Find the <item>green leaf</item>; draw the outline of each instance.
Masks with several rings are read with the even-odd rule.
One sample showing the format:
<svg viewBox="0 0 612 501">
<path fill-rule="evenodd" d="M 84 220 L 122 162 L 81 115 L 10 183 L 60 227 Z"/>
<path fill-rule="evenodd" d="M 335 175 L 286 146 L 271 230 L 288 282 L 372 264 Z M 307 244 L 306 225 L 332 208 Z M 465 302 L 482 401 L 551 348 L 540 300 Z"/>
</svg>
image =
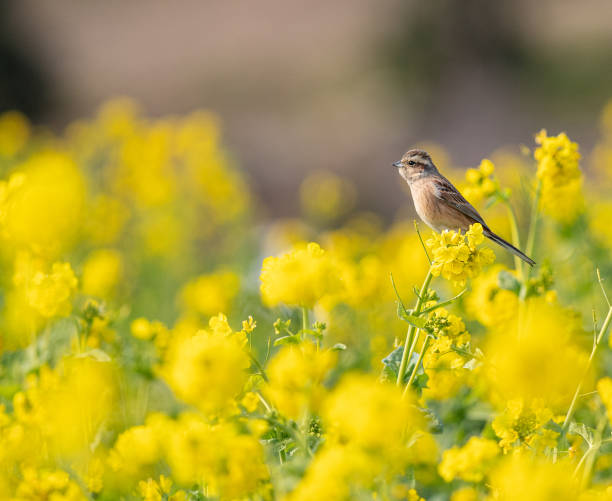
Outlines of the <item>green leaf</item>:
<svg viewBox="0 0 612 501">
<path fill-rule="evenodd" d="M 412 387 L 416 389 L 419 394 L 425 388 L 427 388 L 427 384 L 429 377 L 425 372 L 422 372 L 417 375 L 414 379 L 412 383 Z M 421 366 L 418 371 L 421 372 Z"/>
<path fill-rule="evenodd" d="M 110 356 L 105 352 L 101 349 L 95 348 L 79 354 L 74 355 L 74 358 L 91 358 L 99 362 L 111 362 L 112 360 Z"/>
<path fill-rule="evenodd" d="M 273 345 L 276 346 L 292 344 L 299 344 L 300 342 L 300 336 L 296 334 L 292 334 L 294 335 L 289 335 L 278 338 L 274 341 Z"/>
<path fill-rule="evenodd" d="M 508 290 L 513 292 L 518 295 L 520 291 L 521 285 L 519 281 L 512 274 L 505 270 L 501 270 L 498 275 L 498 284 L 501 289 Z"/>
<path fill-rule="evenodd" d="M 419 411 L 424 415 L 428 425 L 428 431 L 431 433 L 441 433 L 443 430 L 443 423 L 435 413 L 432 409 L 418 407 Z"/>
<path fill-rule="evenodd" d="M 418 317 L 403 310 L 398 307 L 398 316 L 403 320 L 415 327 L 420 329 L 424 328 L 426 323 L 426 319 L 422 317 Z"/>
<path fill-rule="evenodd" d="M 383 365 L 384 365 L 382 374 L 384 379 L 396 381 L 403 353 L 403 346 L 400 346 L 395 349 L 386 357 L 382 361 Z M 419 357 L 419 353 L 415 351 L 412 355 L 411 360 L 408 361 L 407 367 L 403 383 L 406 383 Z M 422 368 L 418 371 L 422 373 Z"/>
<path fill-rule="evenodd" d="M 331 350 L 334 351 L 344 351 L 348 348 L 347 347 L 345 344 L 341 343 L 336 343 L 335 345 L 331 347 Z"/>
<path fill-rule="evenodd" d="M 594 430 L 586 425 L 581 423 L 572 422 L 569 427 L 568 433 L 573 434 L 581 436 L 590 447 L 593 444 L 594 438 L 593 434 Z"/>
</svg>

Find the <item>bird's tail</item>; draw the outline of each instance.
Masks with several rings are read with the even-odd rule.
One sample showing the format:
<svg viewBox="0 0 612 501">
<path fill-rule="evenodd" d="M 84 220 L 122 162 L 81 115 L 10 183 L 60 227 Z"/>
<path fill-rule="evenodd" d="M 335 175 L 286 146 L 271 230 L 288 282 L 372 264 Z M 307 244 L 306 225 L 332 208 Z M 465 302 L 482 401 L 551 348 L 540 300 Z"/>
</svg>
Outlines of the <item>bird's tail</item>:
<svg viewBox="0 0 612 501">
<path fill-rule="evenodd" d="M 529 257 L 520 250 L 491 231 L 489 230 L 485 230 L 484 235 L 520 258 L 531 266 L 537 264 Z"/>
</svg>

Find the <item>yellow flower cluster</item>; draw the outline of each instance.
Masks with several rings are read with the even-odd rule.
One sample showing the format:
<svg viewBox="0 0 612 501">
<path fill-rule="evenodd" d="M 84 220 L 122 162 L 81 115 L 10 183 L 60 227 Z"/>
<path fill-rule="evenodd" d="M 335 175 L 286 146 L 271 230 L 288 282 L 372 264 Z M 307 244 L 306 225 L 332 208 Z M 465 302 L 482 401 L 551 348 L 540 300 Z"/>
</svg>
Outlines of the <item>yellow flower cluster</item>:
<svg viewBox="0 0 612 501">
<path fill-rule="evenodd" d="M 483 159 L 477 169 L 471 168 L 466 171 L 466 178 L 467 184 L 463 190 L 465 197 L 474 204 L 477 204 L 491 196 L 499 189 L 499 184 L 492 178 L 495 168 L 493 162 L 488 159 Z"/>
<path fill-rule="evenodd" d="M 582 192 L 582 174 L 579 167 L 580 156 L 577 143 L 571 141 L 564 132 L 556 136 L 548 136 L 546 130 L 542 130 L 536 136 L 536 142 L 540 145 L 533 154 L 537 162 L 537 177 L 541 184 L 541 202 L 542 210 L 556 220 L 565 223 L 572 223 L 578 214 L 583 210 L 584 204 Z"/>
<path fill-rule="evenodd" d="M 478 437 L 471 437 L 465 445 L 460 448 L 456 446 L 444 451 L 441 462 L 438 468 L 439 473 L 446 482 L 450 482 L 457 477 L 469 482 L 480 482 L 495 464 L 495 459 L 499 456 L 500 450 L 496 442 L 492 440 L 485 439 Z"/>
<path fill-rule="evenodd" d="M 466 299 L 466 308 L 468 312 L 482 324 L 488 327 L 493 327 L 497 325 L 508 325 L 516 316 L 519 301 L 517 295 L 511 291 L 500 288 L 498 277 L 500 272 L 505 269 L 502 265 L 494 265 L 473 280 L 471 293 Z"/>
<path fill-rule="evenodd" d="M 322 412 L 323 421 L 329 426 L 331 440 L 318 451 L 300 483 L 289 498 L 293 501 L 325 498 L 343 500 L 353 499 L 365 489 L 371 489 L 379 476 L 388 477 L 400 472 L 412 459 L 410 446 L 415 447 L 425 422 L 411 397 L 403 398 L 400 390 L 394 386 L 376 381 L 373 377 L 362 374 L 349 374 L 343 378 L 327 399 Z M 415 490 L 407 493 L 407 499 L 420 499 Z"/>
<path fill-rule="evenodd" d="M 547 447 L 554 447 L 559 433 L 542 427 L 553 418 L 552 412 L 537 401 L 527 406 L 522 399 L 509 401 L 502 413 L 494 419 L 492 426 L 497 436 L 501 439 L 499 444 L 506 452 L 514 446 L 531 447 L 537 450 L 543 450 Z"/>
<path fill-rule="evenodd" d="M 274 406 L 284 415 L 297 421 L 309 414 L 318 412 L 323 399 L 326 393 L 323 384 L 327 375 L 335 365 L 336 361 L 335 353 L 327 350 L 317 350 L 312 343 L 303 343 L 297 346 L 293 345 L 286 346 L 273 357 L 268 366 L 267 373 L 270 381 L 265 387 L 264 392 Z"/>
<path fill-rule="evenodd" d="M 423 359 L 423 366 L 428 377 L 427 386 L 423 392 L 424 398 L 441 400 L 449 398 L 456 394 L 466 382 L 470 372 L 464 367 L 471 357 L 462 354 L 471 339 L 471 335 L 467 331 L 464 323 L 460 317 L 448 313 L 444 308 L 435 311 L 430 317 L 430 322 L 435 338 Z"/>
<path fill-rule="evenodd" d="M 110 453 L 110 465 L 123 482 L 135 477 L 147 477 L 159 462 L 165 461 L 171 469 L 173 477 L 179 485 L 189 487 L 195 484 L 204 484 L 209 495 L 231 500 L 244 498 L 257 490 L 269 477 L 268 469 L 264 463 L 262 446 L 255 437 L 240 432 L 230 423 L 211 424 L 195 413 L 182 413 L 175 420 L 161 414 L 153 414 L 148 417 L 145 425 L 130 428 L 120 435 Z M 170 478 L 162 477 L 158 483 L 150 478 L 138 485 L 144 497 L 167 496 L 176 501 L 187 499 L 185 491 L 179 490 L 170 495 L 172 483 Z"/>
<path fill-rule="evenodd" d="M 481 249 L 477 248 L 484 240 L 483 229 L 480 223 L 472 224 L 464 236 L 460 231 L 445 231 L 439 234 L 435 234 L 426 243 L 432 252 L 432 275 L 437 276 L 442 276 L 453 283 L 461 286 L 465 285 L 467 279 L 477 276 L 480 272 L 483 266 L 490 264 L 494 261 L 495 257 L 492 251 L 487 248 Z"/>
<path fill-rule="evenodd" d="M 241 391 L 247 379 L 246 370 L 250 364 L 248 356 L 244 349 L 245 339 L 243 333 L 234 333 L 227 323 L 226 317 L 221 314 L 210 320 L 209 329 L 198 331 L 191 336 L 180 337 L 173 339 L 168 348 L 163 365 L 160 369 L 161 374 L 179 398 L 196 407 L 206 414 L 224 413 L 235 405 L 234 399 Z"/>
<path fill-rule="evenodd" d="M 488 380 L 492 391 L 501 402 L 517 399 L 524 399 L 526 403 L 537 402 L 554 410 L 561 410 L 570 403 L 574 389 L 574 382 L 582 377 L 586 366 L 588 356 L 585 350 L 575 341 L 576 334 L 582 332 L 578 320 L 569 312 L 557 305 L 551 305 L 540 299 L 534 299 L 528 303 L 529 311 L 523 325 L 518 324 L 519 318 L 509 328 L 492 332 L 485 350 L 489 355 L 490 364 L 487 364 Z M 515 333 L 520 332 L 520 337 Z"/>
<path fill-rule="evenodd" d="M 283 303 L 289 305 L 301 306 L 311 308 L 326 295 L 336 293 L 341 286 L 336 265 L 328 254 L 317 244 L 312 242 L 303 247 L 299 247 L 279 257 L 268 257 L 264 259 L 260 278 L 262 299 L 269 306 L 273 306 Z"/>
</svg>

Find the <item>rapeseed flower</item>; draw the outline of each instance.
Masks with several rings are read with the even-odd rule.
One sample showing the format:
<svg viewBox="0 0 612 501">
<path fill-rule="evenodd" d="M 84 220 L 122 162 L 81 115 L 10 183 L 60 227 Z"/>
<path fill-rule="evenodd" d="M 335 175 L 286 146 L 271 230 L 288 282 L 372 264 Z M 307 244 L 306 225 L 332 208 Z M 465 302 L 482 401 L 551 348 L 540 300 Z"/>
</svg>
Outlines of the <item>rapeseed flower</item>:
<svg viewBox="0 0 612 501">
<path fill-rule="evenodd" d="M 505 452 L 514 447 L 532 447 L 543 444 L 548 439 L 553 439 L 552 446 L 556 445 L 556 437 L 558 433 L 543 428 L 553 417 L 552 411 L 536 400 L 527 405 L 521 398 L 514 400 L 508 401 L 503 411 L 492 422 L 493 429 L 500 440 L 499 444 Z M 551 437 L 551 432 L 557 434 Z"/>
<path fill-rule="evenodd" d="M 391 467 L 398 467 L 406 460 L 408 447 L 411 439 L 424 425 L 423 417 L 416 407 L 411 395 L 402 398 L 402 391 L 397 387 L 389 383 L 381 383 L 369 375 L 355 373 L 346 375 L 330 395 L 323 408 L 322 413 L 324 421 L 329 427 L 329 433 L 335 442 L 343 444 L 352 444 L 388 461 Z M 361 410 L 355 414 L 356 408 Z"/>
<path fill-rule="evenodd" d="M 556 136 L 548 136 L 545 129 L 536 135 L 536 141 L 540 146 L 534 151 L 534 157 L 538 164 L 537 169 L 537 177 L 541 184 L 541 206 L 543 211 L 552 218 L 563 223 L 572 223 L 578 214 L 583 210 L 584 204 L 582 193 L 582 174 L 579 167 L 580 154 L 578 152 L 578 145 L 570 140 L 564 132 Z"/>
<path fill-rule="evenodd" d="M 562 410 L 569 404 L 578 381 L 582 378 L 588 356 L 576 341 L 576 335 L 581 332 L 579 321 L 571 312 L 565 310 L 558 305 L 547 304 L 543 299 L 537 298 L 529 301 L 525 320 L 518 326 L 517 321 L 511 326 L 493 331 L 484 349 L 487 360 L 486 369 L 494 400 L 499 398 L 501 402 L 518 399 L 523 399 L 528 406 L 535 401 L 554 410 Z"/>
<path fill-rule="evenodd" d="M 212 317 L 209 323 L 209 329 L 198 331 L 191 336 L 179 338 L 172 341 L 168 349 L 165 360 L 160 370 L 161 374 L 179 398 L 208 414 L 222 413 L 234 408 L 235 404 L 234 399 L 242 390 L 248 376 L 246 370 L 250 364 L 248 355 L 244 350 L 245 335 L 233 333 L 224 316 Z"/>
<path fill-rule="evenodd" d="M 487 248 L 481 249 L 477 248 L 484 240 L 483 229 L 480 223 L 472 224 L 464 236 L 460 231 L 445 231 L 439 234 L 434 233 L 432 237 L 426 243 L 432 252 L 432 266 L 431 271 L 434 276 L 441 276 L 459 286 L 465 285 L 467 279 L 477 276 L 480 272 L 482 267 L 493 262 L 495 257 L 492 251 Z"/>
<path fill-rule="evenodd" d="M 181 414 L 176 421 L 168 423 L 168 433 L 165 445 L 167 461 L 178 483 L 188 486 L 198 483 L 205 485 L 209 495 L 231 500 L 244 498 L 257 491 L 269 478 L 269 472 L 263 460 L 263 449 L 257 438 L 238 432 L 232 424 L 228 423 L 213 425 L 207 423 L 194 414 Z"/>
<path fill-rule="evenodd" d="M 482 481 L 494 465 L 496 460 L 500 453 L 500 449 L 495 441 L 478 437 L 471 437 L 465 445 L 461 447 L 456 446 L 443 452 L 442 461 L 438 468 L 439 473 L 446 482 L 450 482 L 457 477 L 469 482 L 478 482 Z"/>
<path fill-rule="evenodd" d="M 516 316 L 518 309 L 518 298 L 517 294 L 509 290 L 501 288 L 499 284 L 499 273 L 506 269 L 501 265 L 495 265 L 485 271 L 473 280 L 471 293 L 466 297 L 466 308 L 469 313 L 481 323 L 488 327 L 508 325 Z"/>
<path fill-rule="evenodd" d="M 477 204 L 491 196 L 499 189 L 499 185 L 493 177 L 495 167 L 492 161 L 488 159 L 483 159 L 477 169 L 471 168 L 466 171 L 466 179 L 467 183 L 462 191 L 467 199 L 471 201 L 473 204 Z"/>
<path fill-rule="evenodd" d="M 564 460 L 553 463 L 547 460 L 539 458 L 533 458 L 526 454 L 508 455 L 504 460 L 489 476 L 489 481 L 492 494 L 489 499 L 493 499 L 501 501 L 507 501 L 521 499 L 571 501 L 578 499 L 580 488 L 574 472 L 574 465 Z"/>
<path fill-rule="evenodd" d="M 34 155 L 21 165 L 0 188 L 0 223 L 6 239 L 15 248 L 27 250 L 54 259 L 73 244 L 81 227 L 81 218 L 85 202 L 85 180 L 74 160 L 69 154 L 52 151 L 45 151 Z"/>
<path fill-rule="evenodd" d="M 285 416 L 291 419 L 298 420 L 313 412 L 317 412 L 327 391 L 324 385 L 327 376 L 336 363 L 336 354 L 328 350 L 318 350 L 311 342 L 304 342 L 299 345 L 289 345 L 281 349 L 270 361 L 267 367 L 269 382 L 264 388 L 264 392 L 274 406 Z"/>
<path fill-rule="evenodd" d="M 260 277 L 261 281 L 261 292 L 264 303 L 269 306 L 275 306 L 282 303 L 289 305 L 311 308 L 326 295 L 337 293 L 342 285 L 339 279 L 336 266 L 330 257 L 317 243 L 312 242 L 303 247 L 298 247 L 279 257 L 268 257 L 264 259 Z"/>
</svg>

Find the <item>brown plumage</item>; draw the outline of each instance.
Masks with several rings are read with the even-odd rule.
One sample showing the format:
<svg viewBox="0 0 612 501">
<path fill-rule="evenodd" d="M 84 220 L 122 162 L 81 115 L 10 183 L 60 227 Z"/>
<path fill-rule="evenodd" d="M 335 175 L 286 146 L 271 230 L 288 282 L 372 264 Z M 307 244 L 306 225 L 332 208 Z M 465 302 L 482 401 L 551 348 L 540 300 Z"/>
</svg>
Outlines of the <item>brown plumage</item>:
<svg viewBox="0 0 612 501">
<path fill-rule="evenodd" d="M 437 232 L 441 232 L 445 230 L 460 230 L 467 231 L 471 224 L 480 223 L 483 228 L 483 234 L 490 239 L 519 257 L 532 266 L 536 263 L 521 251 L 494 233 L 488 226 L 478 212 L 445 177 L 441 174 L 433 163 L 429 154 L 422 150 L 414 149 L 408 151 L 401 160 L 393 164 L 409 185 L 417 214 L 429 226 Z"/>
</svg>

